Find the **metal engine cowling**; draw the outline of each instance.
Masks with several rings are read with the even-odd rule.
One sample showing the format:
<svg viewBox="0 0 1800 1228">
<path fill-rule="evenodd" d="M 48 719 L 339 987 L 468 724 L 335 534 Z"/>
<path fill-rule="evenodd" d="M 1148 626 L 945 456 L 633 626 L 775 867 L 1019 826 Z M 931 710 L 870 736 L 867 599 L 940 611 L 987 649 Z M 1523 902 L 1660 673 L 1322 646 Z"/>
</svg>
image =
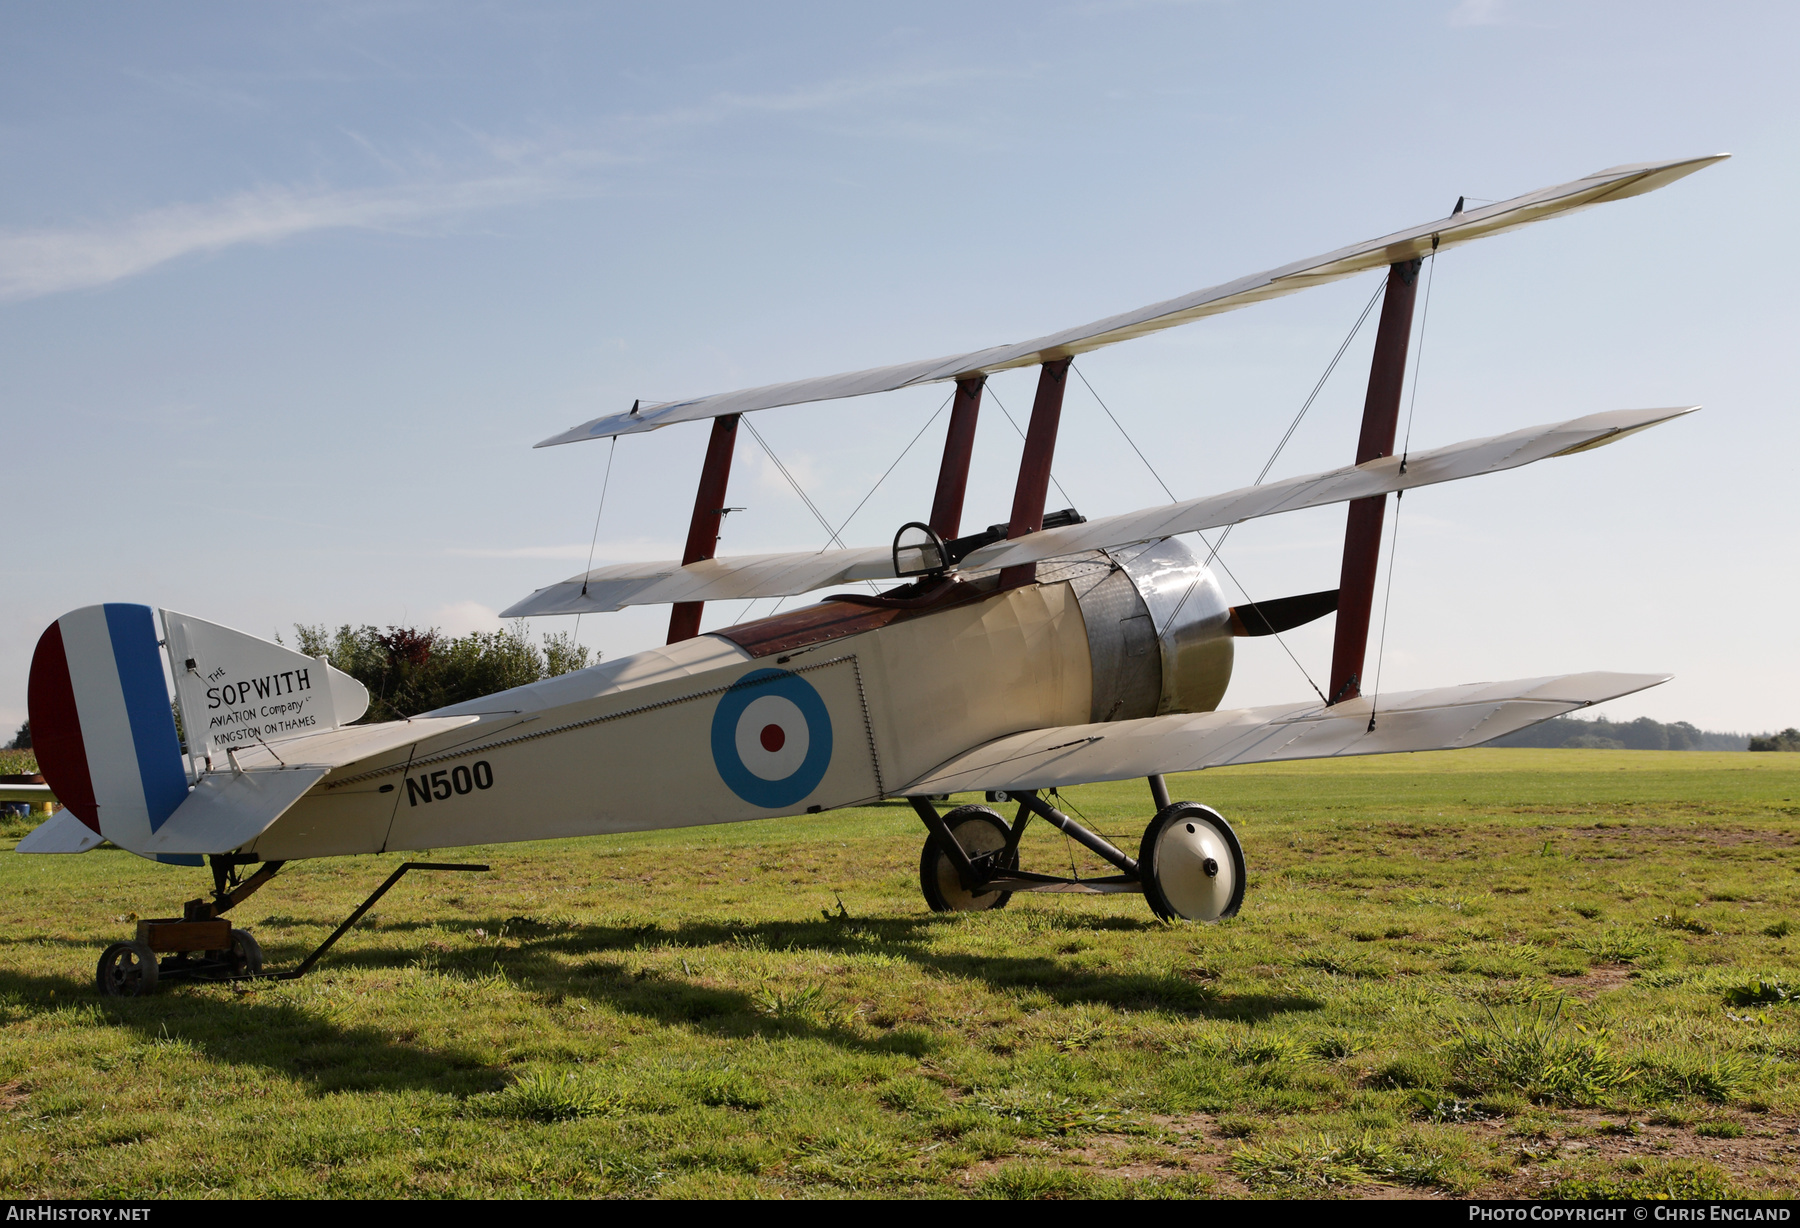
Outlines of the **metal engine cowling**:
<svg viewBox="0 0 1800 1228">
<path fill-rule="evenodd" d="M 1180 540 L 1171 538 L 1039 565 L 1039 582 L 1070 581 L 1086 624 L 1093 674 L 1092 722 L 1131 719 L 1169 713 L 1211 711 L 1217 707 L 1229 683 L 1234 659 L 1230 609 L 1214 576 Z"/>
</svg>

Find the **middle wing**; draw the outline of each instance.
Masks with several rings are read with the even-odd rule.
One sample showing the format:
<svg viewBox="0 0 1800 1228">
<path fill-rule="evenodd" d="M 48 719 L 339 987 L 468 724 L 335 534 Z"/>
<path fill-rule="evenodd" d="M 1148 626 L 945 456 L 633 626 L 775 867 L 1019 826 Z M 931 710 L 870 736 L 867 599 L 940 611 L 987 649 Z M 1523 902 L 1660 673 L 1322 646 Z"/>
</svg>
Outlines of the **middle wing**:
<svg viewBox="0 0 1800 1228">
<path fill-rule="evenodd" d="M 1307 704 L 1170 715 L 1107 723 L 1058 727 L 1006 736 L 966 752 L 896 792 L 903 794 L 935 794 L 981 790 L 1033 789 L 1123 779 L 1237 764 L 1470 747 L 1567 712 L 1661 684 L 1670 676 L 1594 672 L 1564 676 L 1458 686 L 1380 696 L 1353 699 L 1328 708 Z"/>
<path fill-rule="evenodd" d="M 1512 469 L 1547 458 L 1591 449 L 1692 411 L 1695 407 L 1611 411 L 1421 452 L 1374 461 L 1036 533 L 980 548 L 963 561 L 966 570 L 983 570 L 1130 544 L 1226 525 L 1253 518 Z M 617 610 L 628 605 L 791 596 L 854 580 L 894 578 L 890 551 L 885 546 L 858 549 L 718 558 L 681 566 L 677 561 L 619 564 L 597 569 L 538 590 L 501 613 L 507 618 Z"/>
</svg>

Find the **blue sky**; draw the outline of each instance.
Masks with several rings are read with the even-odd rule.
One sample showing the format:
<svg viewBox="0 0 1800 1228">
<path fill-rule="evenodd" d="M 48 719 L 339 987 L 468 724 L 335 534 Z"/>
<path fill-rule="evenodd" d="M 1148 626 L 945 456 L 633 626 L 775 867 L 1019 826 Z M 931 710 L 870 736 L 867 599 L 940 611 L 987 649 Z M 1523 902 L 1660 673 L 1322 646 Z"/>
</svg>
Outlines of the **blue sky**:
<svg viewBox="0 0 1800 1228">
<path fill-rule="evenodd" d="M 7 6 L 0 15 L 0 391 L 13 493 L 0 634 L 0 723 L 22 720 L 29 652 L 43 626 L 68 609 L 102 600 L 147 601 L 268 635 L 298 622 L 494 626 L 493 611 L 585 563 L 608 444 L 531 451 L 536 439 L 637 398 L 674 398 L 945 353 L 1041 334 L 1444 215 L 1458 196 L 1499 199 L 1619 163 L 1730 150 L 1734 160 L 1656 193 L 1466 247 L 1438 262 L 1420 362 L 1414 440 L 1428 446 L 1620 406 L 1704 403 L 1707 411 L 1606 450 L 1408 497 L 1402 517 L 1382 671 L 1393 688 L 1600 668 L 1673 671 L 1677 681 L 1609 710 L 1746 730 L 1800 723 L 1791 461 L 1796 454 L 1796 85 L 1799 10 L 1786 6 L 1445 2 L 1383 5 L 1117 3 L 861 6 L 422 4 Z M 1364 277 L 1113 348 L 1078 365 L 1182 498 L 1250 482 L 1376 285 Z M 758 429 L 829 516 L 847 515 L 943 400 L 930 388 L 757 415 Z M 696 423 L 620 442 L 595 561 L 678 555 L 707 428 Z M 1343 513 L 1331 508 L 1241 526 L 1225 559 L 1256 598 L 1334 585 Z M 1069 398 L 1056 476 L 1090 516 L 1159 502 L 1161 489 L 1080 387 Z M 769 463 L 743 441 L 723 552 L 816 548 L 824 535 Z M 1351 460 L 1371 330 L 1364 331 L 1275 470 L 1302 473 Z M 1005 518 L 1019 442 L 997 405 L 1024 419 L 1032 376 L 998 376 L 985 411 L 966 525 Z M 847 537 L 876 543 L 928 509 L 941 417 L 858 514 Z M 1305 697 L 1296 667 L 1267 641 L 1243 645 L 1231 706 Z M 659 608 L 583 619 L 580 638 L 610 656 L 661 642 Z M 1328 666 L 1330 621 L 1289 637 L 1314 676 Z M 709 627 L 744 615 L 733 603 L 708 607 Z"/>
</svg>

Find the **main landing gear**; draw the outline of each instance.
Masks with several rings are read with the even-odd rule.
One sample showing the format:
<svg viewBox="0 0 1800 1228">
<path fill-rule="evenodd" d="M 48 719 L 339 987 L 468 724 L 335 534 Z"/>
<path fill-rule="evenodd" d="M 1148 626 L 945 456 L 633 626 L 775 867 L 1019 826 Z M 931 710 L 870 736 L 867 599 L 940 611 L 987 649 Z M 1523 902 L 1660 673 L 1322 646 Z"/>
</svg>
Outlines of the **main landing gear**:
<svg viewBox="0 0 1800 1228">
<path fill-rule="evenodd" d="M 1171 802 L 1162 777 L 1149 778 L 1158 811 L 1143 835 L 1135 860 L 1046 801 L 1033 790 L 1009 794 L 1020 805 L 1015 820 L 1009 826 L 1000 814 L 983 805 L 965 805 L 940 816 L 926 797 L 908 798 L 929 831 L 921 855 L 919 884 L 932 911 L 977 911 L 1004 907 L 1016 891 L 1098 894 L 1142 892 L 1154 913 L 1165 920 L 1216 921 L 1236 914 L 1242 903 L 1247 875 L 1242 847 L 1229 823 L 1215 810 L 1194 802 Z M 1117 875 L 1084 879 L 1037 873 L 1019 868 L 1019 840 L 1035 814 L 1121 871 Z"/>
<path fill-rule="evenodd" d="M 136 940 L 111 944 L 101 955 L 96 972 L 96 987 L 102 996 L 136 997 L 152 993 L 160 981 L 182 980 L 236 981 L 258 979 L 292 980 L 304 975 L 398 880 L 411 870 L 486 872 L 487 865 L 404 862 L 313 952 L 295 968 L 281 972 L 266 972 L 260 945 L 247 930 L 233 928 L 221 915 L 265 885 L 284 866 L 282 861 L 269 861 L 247 879 L 239 879 L 239 868 L 256 860 L 249 856 L 223 855 L 210 857 L 215 886 L 212 898 L 187 901 L 182 918 L 138 920 Z"/>
</svg>

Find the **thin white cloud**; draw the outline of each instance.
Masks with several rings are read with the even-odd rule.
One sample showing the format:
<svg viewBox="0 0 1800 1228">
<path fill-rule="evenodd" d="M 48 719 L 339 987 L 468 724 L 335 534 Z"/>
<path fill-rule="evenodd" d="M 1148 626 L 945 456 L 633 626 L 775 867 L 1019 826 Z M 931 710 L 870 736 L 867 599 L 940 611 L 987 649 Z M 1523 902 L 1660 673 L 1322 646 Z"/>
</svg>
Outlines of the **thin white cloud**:
<svg viewBox="0 0 1800 1228">
<path fill-rule="evenodd" d="M 1453 26 L 1486 26 L 1506 24 L 1509 15 L 1505 12 L 1505 0 L 1462 0 L 1449 15 L 1449 24 Z"/>
<path fill-rule="evenodd" d="M 0 231 L 0 301 L 13 301 L 105 284 L 141 273 L 170 261 L 246 243 L 274 243 L 313 231 L 336 228 L 401 229 L 432 219 L 568 194 L 570 184 L 540 177 L 516 176 L 390 189 L 357 191 L 266 188 L 203 204 L 170 206 L 145 212 L 116 224 L 73 228 Z"/>
<path fill-rule="evenodd" d="M 461 214 L 596 192 L 596 169 L 658 155 L 654 148 L 623 156 L 612 147 L 654 145 L 670 131 L 714 125 L 741 114 L 794 115 L 847 110 L 863 100 L 938 89 L 965 78 L 997 75 L 991 70 L 930 70 L 835 78 L 770 95 L 720 93 L 703 102 L 659 112 L 615 116 L 595 128 L 549 133 L 535 140 L 464 130 L 488 163 L 505 169 L 484 176 L 361 190 L 266 187 L 202 203 L 169 205 L 117 221 L 64 227 L 0 229 L 0 303 L 109 284 L 173 261 L 249 243 L 272 244 L 314 231 L 333 229 L 403 230 Z M 407 160 L 391 156 L 362 133 L 346 130 L 345 137 L 386 172 L 404 174 Z"/>
</svg>

